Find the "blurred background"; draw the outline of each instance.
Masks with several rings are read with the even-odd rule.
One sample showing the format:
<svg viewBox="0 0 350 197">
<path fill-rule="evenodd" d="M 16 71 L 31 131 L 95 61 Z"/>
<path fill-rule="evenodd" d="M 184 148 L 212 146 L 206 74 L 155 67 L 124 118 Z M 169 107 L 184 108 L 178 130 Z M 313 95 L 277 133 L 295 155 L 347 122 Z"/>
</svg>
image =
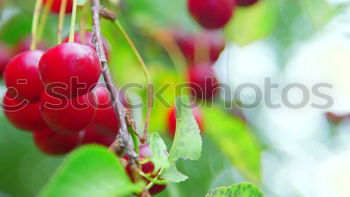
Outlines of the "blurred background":
<svg viewBox="0 0 350 197">
<path fill-rule="evenodd" d="M 175 95 L 174 86 L 185 78 L 187 69 L 191 63 L 177 50 L 181 36 L 199 38 L 203 35 L 215 34 L 217 40 L 224 40 L 224 48 L 217 59 L 212 62 L 218 81 L 229 85 L 233 89 L 247 83 L 255 84 L 261 90 L 262 96 L 248 88 L 241 91 L 239 97 L 234 99 L 222 93 L 215 100 L 215 105 L 222 109 L 215 117 L 209 116 L 204 118 L 203 151 L 201 160 L 181 163 L 179 169 L 190 177 L 187 181 L 177 184 L 171 184 L 159 196 L 204 196 L 209 189 L 219 186 L 245 181 L 253 181 L 261 188 L 267 196 L 296 197 L 312 196 L 325 197 L 333 196 L 342 197 L 350 197 L 350 188 L 347 186 L 350 180 L 350 41 L 350 0 L 262 0 L 253 6 L 236 8 L 230 22 L 220 31 L 210 32 L 204 31 L 189 14 L 185 0 L 101 0 L 105 6 L 118 13 L 118 17 L 143 57 L 153 78 L 156 88 L 166 83 L 173 84 L 163 97 L 173 106 Z M 65 157 L 49 156 L 40 152 L 35 146 L 30 133 L 21 131 L 13 127 L 4 116 L 0 113 L 0 197 L 26 197 L 35 196 Z M 0 5 L 0 41 L 14 54 L 18 53 L 20 44 L 30 36 L 34 0 L 1 0 Z M 114 79 L 119 87 L 129 82 L 145 83 L 142 71 L 131 49 L 121 35 L 109 21 L 102 19 L 102 30 L 111 47 L 110 65 Z M 170 145 L 171 139 L 167 134 L 166 107 L 156 102 L 152 113 L 151 130 L 162 133 Z M 48 47 L 55 45 L 58 16 L 50 13 L 41 41 Z M 310 95 L 305 106 L 292 108 L 284 103 L 286 97 L 291 104 L 297 104 L 303 101 L 305 95 L 298 88 L 292 89 L 286 95 L 283 88 L 294 83 L 301 84 L 307 88 Z M 331 85 L 320 92 L 332 98 L 332 103 L 323 108 L 311 106 L 313 103 L 324 105 L 325 100 L 312 94 L 312 86 L 325 83 Z M 144 100 L 146 89 L 130 92 L 134 100 Z M 266 92 L 266 78 L 279 87 Z M 64 36 L 69 33 L 69 17 L 65 17 Z M 282 105 L 274 109 L 266 106 L 266 100 Z M 229 109 L 224 109 L 225 103 L 234 101 L 237 105 Z M 6 92 L 3 82 L 0 82 L 0 97 Z M 258 100 L 261 102 L 248 109 L 241 106 L 251 104 Z M 206 106 L 202 105 L 201 109 L 205 117 Z M 87 29 L 91 28 L 91 21 L 87 20 Z M 142 125 L 142 116 L 138 120 Z"/>
</svg>

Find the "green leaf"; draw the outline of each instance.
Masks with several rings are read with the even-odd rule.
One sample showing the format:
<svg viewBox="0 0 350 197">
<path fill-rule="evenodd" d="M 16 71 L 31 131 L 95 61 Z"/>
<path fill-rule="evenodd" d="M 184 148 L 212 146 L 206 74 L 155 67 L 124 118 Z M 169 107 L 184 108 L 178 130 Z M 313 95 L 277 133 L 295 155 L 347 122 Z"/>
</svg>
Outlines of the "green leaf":
<svg viewBox="0 0 350 197">
<path fill-rule="evenodd" d="M 278 12 L 278 1 L 272 0 L 265 0 L 261 1 L 254 5 L 249 7 L 237 7 L 234 15 L 228 25 L 226 25 L 225 30 L 226 37 L 230 40 L 236 42 L 240 45 L 246 45 L 252 42 L 266 37 L 272 33 L 277 22 Z"/>
<path fill-rule="evenodd" d="M 184 181 L 188 179 L 188 176 L 184 175 L 183 173 L 179 172 L 175 165 L 170 168 L 165 170 L 163 174 L 162 172 L 162 177 L 167 180 L 173 182 L 180 182 Z"/>
<path fill-rule="evenodd" d="M 200 130 L 196 120 L 192 112 L 192 107 L 187 96 L 182 96 L 177 98 L 176 103 L 176 131 L 173 144 L 169 154 L 169 162 L 174 163 L 181 158 L 187 160 L 196 160 L 200 158 L 202 147 L 202 142 L 200 134 Z"/>
<path fill-rule="evenodd" d="M 229 196 L 236 197 L 264 197 L 263 193 L 254 185 L 250 183 L 240 183 L 230 186 L 226 187 L 222 187 L 216 188 L 207 193 L 206 197 L 225 197 Z"/>
<path fill-rule="evenodd" d="M 152 156 L 151 161 L 154 163 L 155 167 L 155 171 L 157 171 L 161 168 L 165 168 L 165 169 L 169 168 L 170 164 L 169 165 L 168 159 L 167 148 L 163 140 L 158 133 L 154 132 L 150 134 L 150 146 L 152 154 Z"/>
<path fill-rule="evenodd" d="M 131 183 L 119 159 L 114 154 L 103 147 L 97 146 L 85 146 L 75 151 L 68 156 L 62 165 L 53 176 L 46 187 L 42 191 L 39 196 L 42 197 L 76 197 L 95 196 L 102 197 L 121 196 L 128 195 L 134 192 L 138 192 L 142 189 L 142 185 Z"/>
<path fill-rule="evenodd" d="M 77 0 L 77 5 L 80 6 L 84 6 L 86 4 L 87 0 Z"/>
<path fill-rule="evenodd" d="M 252 134 L 249 127 L 245 123 L 239 119 L 237 119 L 216 108 L 204 110 L 205 114 L 205 123 L 206 133 L 209 138 L 215 143 L 228 158 L 233 165 L 244 175 L 250 180 L 255 181 L 260 181 L 260 174 L 261 168 L 260 163 L 261 153 L 261 149 L 256 139 Z"/>
</svg>

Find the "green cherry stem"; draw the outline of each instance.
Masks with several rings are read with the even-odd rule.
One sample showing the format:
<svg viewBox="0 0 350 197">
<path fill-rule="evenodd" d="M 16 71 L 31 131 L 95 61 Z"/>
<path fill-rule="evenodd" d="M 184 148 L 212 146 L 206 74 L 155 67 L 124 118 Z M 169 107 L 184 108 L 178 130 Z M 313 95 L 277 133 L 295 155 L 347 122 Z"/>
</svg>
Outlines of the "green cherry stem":
<svg viewBox="0 0 350 197">
<path fill-rule="evenodd" d="M 35 50 L 36 48 L 36 42 L 37 30 L 40 14 L 43 1 L 44 0 L 37 0 L 35 5 L 33 18 L 32 25 L 32 40 L 30 48 L 31 50 Z"/>
<path fill-rule="evenodd" d="M 59 18 L 57 34 L 57 42 L 58 44 L 62 43 L 62 38 L 63 28 L 65 16 L 66 8 L 67 4 L 67 0 L 63 0 L 61 3 L 60 11 L 59 14 Z"/>
<path fill-rule="evenodd" d="M 140 64 L 141 65 L 146 78 L 148 90 L 147 103 L 147 109 L 145 123 L 143 134 L 141 141 L 143 144 L 147 139 L 148 129 L 151 115 L 151 111 L 153 103 L 153 87 L 151 82 L 151 78 L 146 66 L 146 65 L 136 47 L 122 26 L 118 20 L 116 20 L 114 21 L 117 27 L 125 38 L 132 49 L 138 60 Z"/>
<path fill-rule="evenodd" d="M 44 29 L 45 26 L 47 21 L 50 10 L 50 8 L 51 8 L 53 4 L 53 0 L 48 0 L 45 5 L 44 8 L 41 19 L 39 24 L 38 31 L 37 40 L 41 40 Z"/>
<path fill-rule="evenodd" d="M 75 28 L 76 23 L 77 7 L 77 0 L 73 0 L 73 7 L 71 19 L 71 24 L 69 36 L 69 42 L 74 42 L 74 38 Z"/>
</svg>

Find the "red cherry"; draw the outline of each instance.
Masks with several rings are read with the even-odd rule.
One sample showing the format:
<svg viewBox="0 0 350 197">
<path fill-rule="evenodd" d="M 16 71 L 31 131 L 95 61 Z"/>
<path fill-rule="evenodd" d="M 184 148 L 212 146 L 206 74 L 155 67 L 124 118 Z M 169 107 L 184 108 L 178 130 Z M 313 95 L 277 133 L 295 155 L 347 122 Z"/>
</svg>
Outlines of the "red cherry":
<svg viewBox="0 0 350 197">
<path fill-rule="evenodd" d="M 155 167 L 153 163 L 149 161 L 141 165 L 141 168 L 144 174 L 149 174 L 154 177 L 156 176 L 156 173 L 153 172 Z M 144 145 L 140 145 L 140 159 L 148 159 L 152 156 L 151 153 L 150 146 L 147 144 L 142 144 Z M 150 189 L 149 191 L 152 196 L 157 194 L 163 191 L 166 187 L 166 185 L 164 185 L 154 184 Z M 132 181 L 134 181 L 131 175 L 131 170 L 130 165 L 126 165 L 126 170 L 128 174 Z M 124 156 L 124 159 L 129 160 L 128 156 Z M 145 179 L 145 180 L 148 184 L 150 182 Z"/>
<path fill-rule="evenodd" d="M 350 114 L 348 113 L 343 114 L 334 112 L 327 112 L 325 113 L 327 120 L 328 118 L 328 121 L 334 124 L 338 124 L 345 120 L 350 118 Z"/>
<path fill-rule="evenodd" d="M 85 130 L 84 136 L 82 142 L 82 144 L 97 144 L 102 145 L 108 147 L 114 142 L 115 138 L 116 137 L 107 137 L 103 135 L 102 135 L 97 131 L 94 129 L 90 127 Z"/>
<path fill-rule="evenodd" d="M 77 43 L 64 43 L 49 49 L 46 53 L 44 53 L 40 61 L 39 66 L 40 75 L 45 87 L 51 94 L 56 95 L 73 97 L 85 94 L 91 90 L 96 84 L 101 74 L 100 61 L 95 51 L 90 47 Z"/>
<path fill-rule="evenodd" d="M 190 35 L 182 33 L 176 33 L 175 35 L 175 39 L 181 50 L 189 63 L 192 64 L 195 62 L 195 51 L 197 47 L 203 49 L 208 50 L 210 50 L 210 60 L 211 62 L 215 62 L 218 58 L 220 54 L 223 50 L 225 46 L 225 40 L 216 33 L 207 33 L 204 35 Z M 197 40 L 197 42 L 200 40 L 200 41 L 196 47 L 196 42 Z M 197 51 L 197 53 L 200 53 L 204 51 L 202 51 Z M 200 38 L 196 38 L 196 36 L 198 37 Z"/>
<path fill-rule="evenodd" d="M 36 145 L 41 151 L 47 154 L 52 155 L 62 155 L 66 154 L 70 152 L 79 145 L 80 139 L 80 138 L 79 134 L 73 135 L 66 135 L 57 133 L 48 128 L 47 128 L 34 132 L 33 133 L 33 138 Z"/>
<path fill-rule="evenodd" d="M 4 45 L 0 43 L 0 79 L 2 78 L 4 70 L 8 63 L 11 57 L 10 52 L 10 51 L 7 46 Z"/>
<path fill-rule="evenodd" d="M 60 11 L 61 4 L 63 0 L 53 0 L 52 4 L 51 9 L 52 12 L 58 14 Z M 66 13 L 71 13 L 72 11 L 73 4 L 73 0 L 67 0 Z M 49 0 L 44 0 L 45 5 L 47 3 L 48 3 Z"/>
<path fill-rule="evenodd" d="M 79 33 L 75 33 L 74 36 L 74 42 L 75 42 L 86 45 L 96 50 L 96 48 L 92 41 L 93 39 L 93 33 L 91 32 L 87 32 L 85 35 L 85 39 L 82 39 L 82 37 Z M 109 54 L 110 48 L 108 41 L 103 38 L 102 40 L 103 44 L 103 49 L 104 47 L 106 57 L 107 59 L 109 58 Z M 68 35 L 64 40 L 64 42 L 68 42 L 69 38 Z"/>
<path fill-rule="evenodd" d="M 38 101 L 42 92 L 44 88 L 41 82 L 38 69 L 38 65 L 43 53 L 42 51 L 26 51 L 12 58 L 6 67 L 4 73 L 4 78 L 6 86 L 10 89 L 10 93 L 13 95 L 18 95 L 18 100 L 22 100 L 26 99 L 32 102 Z"/>
<path fill-rule="evenodd" d="M 235 7 L 235 2 L 231 0 L 188 0 L 188 7 L 191 14 L 198 23 L 202 26 L 207 29 L 216 29 L 221 28 L 226 25 L 231 18 Z"/>
<path fill-rule="evenodd" d="M 31 42 L 31 37 L 26 37 L 22 39 L 16 44 L 16 46 L 14 47 L 13 54 L 17 54 L 30 50 Z M 39 42 L 38 41 L 36 49 L 37 48 L 39 50 L 45 51 L 47 48 L 46 44 L 43 42 Z"/>
<path fill-rule="evenodd" d="M 215 74 L 210 64 L 200 64 L 198 65 L 194 65 L 189 67 L 188 74 L 188 79 L 190 83 L 191 91 L 192 95 L 197 98 L 200 99 L 210 99 L 214 97 L 218 92 L 218 82 L 215 76 Z"/>
<path fill-rule="evenodd" d="M 58 98 L 51 95 L 44 91 L 41 98 L 40 105 L 40 111 L 44 120 L 50 128 L 59 133 L 66 134 L 75 134 L 87 128 L 92 122 L 95 116 L 96 108 L 96 104 L 94 104 L 93 94 L 89 93 L 84 95 L 73 98 L 66 98 L 62 97 Z"/>
<path fill-rule="evenodd" d="M 235 0 L 237 4 L 237 5 L 242 6 L 249 6 L 254 4 L 258 2 L 258 0 Z"/>
<path fill-rule="evenodd" d="M 24 130 L 28 131 L 41 129 L 46 127 L 46 125 L 39 111 L 39 103 L 34 103 L 32 104 L 27 101 L 19 101 L 15 99 L 16 97 L 11 95 L 8 90 L 3 100 L 3 107 L 4 113 L 7 118 L 13 125 L 22 130 Z"/>
<path fill-rule="evenodd" d="M 168 116 L 168 130 L 171 137 L 173 137 L 175 136 L 176 128 L 176 108 L 174 107 L 172 107 L 169 112 L 167 118 Z M 204 132 L 203 121 L 201 114 L 198 108 L 193 108 L 193 114 L 197 122 L 201 132 L 202 133 Z"/>
</svg>

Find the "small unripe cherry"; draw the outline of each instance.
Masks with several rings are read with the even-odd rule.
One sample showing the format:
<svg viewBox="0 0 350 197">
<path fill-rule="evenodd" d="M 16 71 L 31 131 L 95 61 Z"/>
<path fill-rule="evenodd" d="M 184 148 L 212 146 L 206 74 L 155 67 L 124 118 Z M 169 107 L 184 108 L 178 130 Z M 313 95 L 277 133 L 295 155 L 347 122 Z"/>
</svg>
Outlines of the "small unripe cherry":
<svg viewBox="0 0 350 197">
<path fill-rule="evenodd" d="M 199 64 L 190 66 L 188 69 L 188 80 L 190 84 L 192 97 L 193 96 L 198 99 L 207 99 L 207 100 L 212 98 L 215 97 L 218 92 L 218 89 L 219 85 L 217 80 L 213 69 L 211 65 L 203 63 L 204 64 Z"/>
<path fill-rule="evenodd" d="M 32 104 L 27 101 L 19 101 L 15 99 L 16 97 L 11 95 L 8 90 L 7 91 L 3 100 L 2 107 L 5 115 L 10 122 L 16 127 L 22 130 L 29 131 L 41 129 L 47 127 L 39 111 L 39 103 L 32 103 Z"/>
<path fill-rule="evenodd" d="M 3 73 L 7 65 L 10 60 L 11 56 L 10 51 L 8 47 L 0 43 L 0 79 L 3 77 Z"/>
<path fill-rule="evenodd" d="M 249 6 L 254 4 L 258 2 L 258 0 L 233 0 L 236 1 L 237 5 L 240 6 Z"/>
<path fill-rule="evenodd" d="M 80 138 L 79 134 L 72 135 L 68 135 L 60 134 L 48 128 L 47 128 L 33 132 L 33 139 L 35 143 L 36 146 L 44 153 L 51 155 L 62 155 L 66 154 L 70 152 L 78 146 L 80 142 Z"/>
<path fill-rule="evenodd" d="M 96 105 L 92 93 L 87 94 L 73 98 L 57 97 L 51 95 L 45 91 L 44 91 L 41 98 L 40 105 L 40 111 L 44 120 L 51 129 L 59 133 L 66 134 L 75 134 L 87 128 L 93 122 L 95 115 L 96 109 Z"/>
<path fill-rule="evenodd" d="M 63 1 L 64 0 L 53 0 L 52 5 L 50 9 L 52 12 L 58 14 L 60 11 L 61 5 Z M 72 11 L 73 4 L 73 0 L 67 0 L 67 4 L 65 13 L 71 13 Z M 44 0 L 44 2 L 45 4 L 49 2 L 49 0 Z"/>
<path fill-rule="evenodd" d="M 235 7 L 235 2 L 231 0 L 188 0 L 188 7 L 191 14 L 196 21 L 203 27 L 207 29 L 216 29 L 224 27 L 232 17 L 233 11 Z"/>
<path fill-rule="evenodd" d="M 85 34 L 85 38 L 83 38 L 78 32 L 74 34 L 74 42 L 89 46 L 90 47 L 94 49 L 96 52 L 96 50 L 95 43 L 94 45 L 92 38 L 93 40 L 93 33 L 91 32 L 86 32 Z M 109 59 L 109 56 L 110 46 L 107 40 L 103 38 L 102 37 L 102 42 L 105 53 L 107 59 Z M 64 42 L 68 42 L 69 40 L 69 36 L 67 36 L 64 40 Z"/>
<path fill-rule="evenodd" d="M 176 108 L 174 107 L 172 107 L 169 111 L 167 116 L 168 120 L 167 119 L 168 130 L 170 137 L 174 137 L 176 132 Z M 195 108 L 192 109 L 193 114 L 201 132 L 202 133 L 204 132 L 203 121 L 202 115 L 199 109 Z"/>
<path fill-rule="evenodd" d="M 108 147 L 115 141 L 115 136 L 113 137 L 109 137 L 102 135 L 96 130 L 90 127 L 86 129 L 82 132 L 84 133 L 83 135 L 82 144 L 95 144 L 102 145 Z"/>
<path fill-rule="evenodd" d="M 14 95 L 18 95 L 18 100 L 28 100 L 31 102 L 35 102 L 39 100 L 42 92 L 44 88 L 41 82 L 38 68 L 40 59 L 42 56 L 43 52 L 34 50 L 35 51 L 27 51 L 23 52 L 12 58 L 6 67 L 4 73 L 4 78 L 6 86 L 10 89 L 10 94 Z"/>
<path fill-rule="evenodd" d="M 95 50 L 88 46 L 77 43 L 68 42 L 70 43 L 64 43 L 51 48 L 45 53 L 43 55 L 40 61 L 39 66 L 40 75 L 45 88 L 53 95 L 63 95 L 69 97 L 74 97 L 85 94 L 92 90 L 98 81 L 101 73 L 100 61 Z"/>
<path fill-rule="evenodd" d="M 142 164 L 141 166 L 142 172 L 151 176 L 151 177 L 155 177 L 157 173 L 154 173 L 155 165 L 150 161 L 147 162 Z M 150 146 L 147 144 L 143 144 L 139 146 L 140 152 L 140 159 L 142 160 L 146 159 L 150 159 L 152 155 L 151 154 Z M 152 196 L 157 194 L 163 191 L 166 187 L 166 185 L 164 185 L 154 184 L 149 190 L 149 192 Z M 131 170 L 130 165 L 126 165 L 126 170 L 131 180 L 134 181 L 133 178 Z M 124 159 L 128 161 L 129 159 L 127 155 L 123 157 L 125 158 Z M 146 182 L 149 183 L 149 181 L 145 179 Z"/>
</svg>

